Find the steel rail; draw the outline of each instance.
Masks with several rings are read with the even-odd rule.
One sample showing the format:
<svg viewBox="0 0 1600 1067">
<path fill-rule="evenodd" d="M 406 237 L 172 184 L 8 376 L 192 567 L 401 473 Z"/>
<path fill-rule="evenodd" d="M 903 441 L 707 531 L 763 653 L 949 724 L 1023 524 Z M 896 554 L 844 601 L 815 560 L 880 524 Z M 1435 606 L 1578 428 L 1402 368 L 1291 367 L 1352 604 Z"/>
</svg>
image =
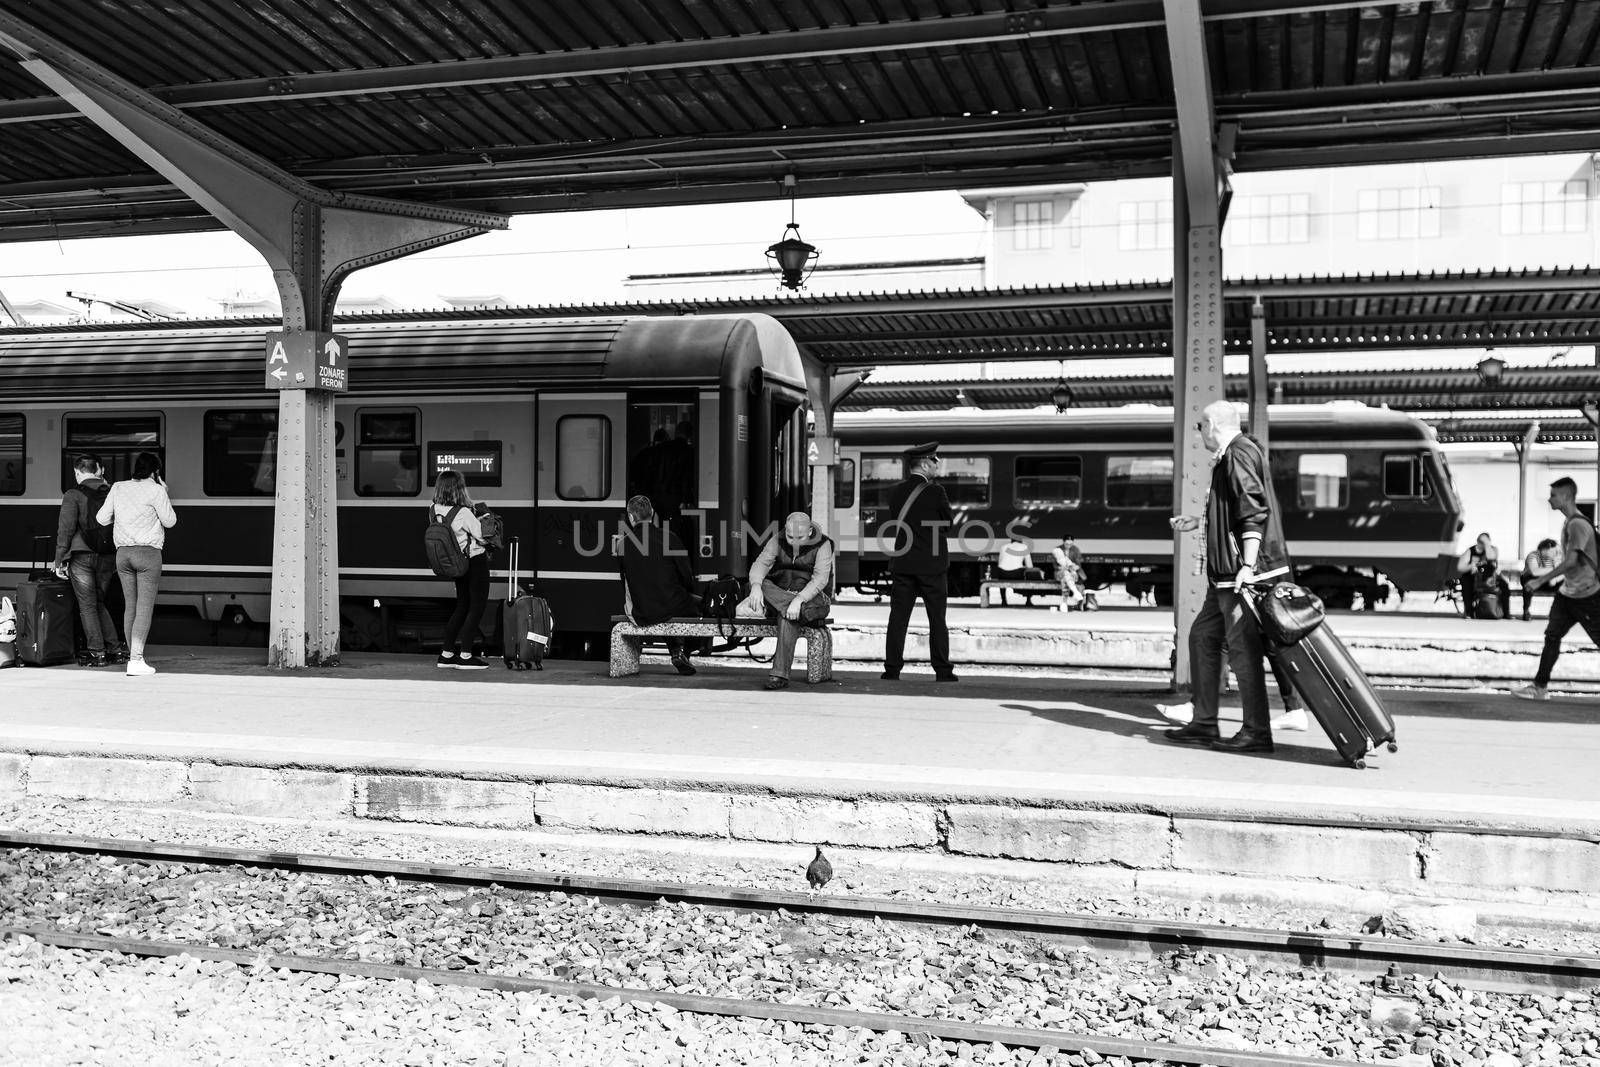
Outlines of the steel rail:
<svg viewBox="0 0 1600 1067">
<path fill-rule="evenodd" d="M 1256 1051 L 1241 1051 L 1032 1028 L 985 1024 L 766 1001 L 569 982 L 558 980 L 306 956 L 256 953 L 250 950 L 217 948 L 194 943 L 150 941 L 0 925 L 0 939 L 28 937 L 53 947 L 156 958 L 180 956 L 252 967 L 389 980 L 406 980 L 506 992 L 535 992 L 601 1002 L 614 998 L 636 1005 L 664 1005 L 686 1013 L 792 1022 L 810 1026 L 855 1028 L 987 1045 L 995 1043 L 1013 1047 L 1052 1048 L 1077 1053 L 1090 1049 L 1102 1056 L 1119 1056 L 1139 1061 L 1220 1067 L 1356 1067 L 1354 1061 Z"/>
<path fill-rule="evenodd" d="M 1201 950 L 1248 955 L 1282 965 L 1367 974 L 1406 971 L 1446 977 L 1480 989 L 1517 993 L 1558 989 L 1600 988 L 1600 957 L 1258 928 L 1144 920 L 1011 908 L 947 905 L 942 903 L 600 877 L 491 867 L 482 867 L 63 835 L 0 831 L 0 848 L 108 855 L 137 861 L 256 867 L 353 877 L 374 876 L 424 883 L 483 886 L 538 892 L 564 892 L 637 905 L 661 900 L 756 912 L 785 911 L 938 926 L 969 926 L 1046 938 L 1054 942 L 1135 958 L 1148 958 L 1168 952 Z"/>
</svg>

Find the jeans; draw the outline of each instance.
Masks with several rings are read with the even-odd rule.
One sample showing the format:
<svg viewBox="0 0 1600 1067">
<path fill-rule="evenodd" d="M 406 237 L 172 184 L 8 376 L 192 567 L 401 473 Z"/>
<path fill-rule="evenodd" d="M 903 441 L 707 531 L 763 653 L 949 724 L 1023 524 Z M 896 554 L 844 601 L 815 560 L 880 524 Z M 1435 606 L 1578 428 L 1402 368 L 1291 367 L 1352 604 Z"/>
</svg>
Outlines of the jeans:
<svg viewBox="0 0 1600 1067">
<path fill-rule="evenodd" d="M 1568 597 L 1558 592 L 1553 598 L 1545 634 L 1544 645 L 1534 684 L 1542 688 L 1549 685 L 1554 665 L 1561 652 L 1561 641 L 1574 625 L 1581 625 L 1594 643 L 1600 648 L 1600 593 L 1580 598 Z"/>
<path fill-rule="evenodd" d="M 796 597 L 796 592 L 779 587 L 769 580 L 763 580 L 762 593 L 770 614 L 775 612 L 778 626 L 777 644 L 770 673 L 772 677 L 788 678 L 801 628 L 808 623 L 808 614 L 816 614 L 803 609 L 799 620 L 790 620 L 784 614 Z M 807 603 L 827 602 L 825 592 Z"/>
<path fill-rule="evenodd" d="M 455 580 L 456 600 L 455 608 L 446 625 L 443 637 L 443 649 L 460 653 L 464 635 L 475 653 L 480 650 L 481 640 L 479 629 L 488 598 L 490 582 L 490 570 L 487 553 L 471 557 L 466 574 Z"/>
<path fill-rule="evenodd" d="M 128 642 L 131 659 L 142 659 L 146 640 L 152 621 L 157 595 L 162 562 L 162 550 L 148 546 L 118 547 L 116 554 L 116 568 L 124 593 L 124 629 Z"/>
<path fill-rule="evenodd" d="M 1264 647 L 1256 624 L 1234 590 L 1211 587 L 1192 626 L 1189 638 L 1194 705 L 1192 725 L 1215 729 L 1217 724 L 1221 666 L 1224 644 L 1238 682 L 1243 711 L 1243 732 L 1247 737 L 1269 738 L 1271 734 L 1264 669 Z"/>
<path fill-rule="evenodd" d="M 85 635 L 87 648 L 94 653 L 106 653 L 108 644 L 115 644 L 117 636 L 112 619 L 105 605 L 105 600 L 117 571 L 117 563 L 114 555 L 89 552 L 79 552 L 72 555 L 68 560 L 69 572 Z"/>
<path fill-rule="evenodd" d="M 935 672 L 940 675 L 952 673 L 946 617 L 947 597 L 947 578 L 945 574 L 921 575 L 896 573 L 893 577 L 884 664 L 887 672 L 896 673 L 903 669 L 905 640 L 913 607 L 918 597 L 922 599 L 928 616 L 930 659 Z"/>
</svg>

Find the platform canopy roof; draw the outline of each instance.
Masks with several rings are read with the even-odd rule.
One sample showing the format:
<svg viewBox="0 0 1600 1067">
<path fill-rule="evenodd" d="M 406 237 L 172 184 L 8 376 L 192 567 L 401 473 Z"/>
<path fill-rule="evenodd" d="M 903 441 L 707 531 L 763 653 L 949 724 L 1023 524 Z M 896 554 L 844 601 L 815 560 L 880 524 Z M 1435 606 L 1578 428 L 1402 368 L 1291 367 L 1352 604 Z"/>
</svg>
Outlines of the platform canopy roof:
<svg viewBox="0 0 1600 1067">
<path fill-rule="evenodd" d="M 15 61 L 30 35 L 43 34 L 301 178 L 328 189 L 505 213 L 749 200 L 776 196 L 784 173 L 797 174 L 801 196 L 1030 184 L 1170 174 L 1176 109 L 1163 0 L 585 0 L 581 3 L 530 3 L 525 0 L 264 0 L 154 4 L 138 0 L 0 0 L 0 241 L 201 230 L 219 225 L 196 204 L 48 91 Z M 1238 171 L 1592 150 L 1600 146 L 1600 71 L 1594 66 L 1600 6 L 1592 0 L 1199 0 L 1216 118 Z M 1175 41 L 1189 55 L 1199 41 Z"/>
</svg>

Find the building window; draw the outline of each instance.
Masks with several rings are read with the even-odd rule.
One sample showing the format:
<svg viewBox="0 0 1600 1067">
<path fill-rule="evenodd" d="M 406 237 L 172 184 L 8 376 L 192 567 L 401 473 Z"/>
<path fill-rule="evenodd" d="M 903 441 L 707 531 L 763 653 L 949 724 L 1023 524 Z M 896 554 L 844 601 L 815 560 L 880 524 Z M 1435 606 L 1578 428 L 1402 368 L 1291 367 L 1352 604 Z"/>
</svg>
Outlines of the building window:
<svg viewBox="0 0 1600 1067">
<path fill-rule="evenodd" d="M 1585 179 L 1561 182 L 1530 182 L 1502 184 L 1501 232 L 1507 235 L 1523 235 L 1586 232 L 1588 227 L 1587 214 L 1588 183 Z"/>
<path fill-rule="evenodd" d="M 1424 472 L 1422 457 L 1417 455 L 1384 456 L 1383 479 L 1385 497 L 1403 499 L 1421 499 L 1429 496 L 1430 492 Z"/>
<path fill-rule="evenodd" d="M 1232 243 L 1238 245 L 1276 245 L 1309 242 L 1309 194 L 1272 194 L 1233 198 L 1229 208 L 1229 233 Z"/>
<path fill-rule="evenodd" d="M 567 415 L 558 420 L 556 430 L 556 486 L 558 497 L 564 500 L 604 500 L 610 497 L 611 445 L 611 425 L 608 417 L 595 415 Z"/>
<path fill-rule="evenodd" d="M 419 415 L 415 409 L 363 411 L 357 413 L 356 472 L 357 493 L 361 496 L 392 497 L 415 497 L 421 488 L 421 449 L 419 437 Z"/>
<path fill-rule="evenodd" d="M 1147 455 L 1143 456 L 1111 456 L 1107 458 L 1105 497 L 1107 508 L 1171 510 L 1173 499 L 1173 480 L 1174 462 L 1171 456 Z"/>
<path fill-rule="evenodd" d="M 143 452 L 152 452 L 165 470 L 161 415 L 119 415 L 102 417 L 69 416 L 65 420 L 65 447 L 62 454 L 62 491 L 77 485 L 72 470 L 79 455 L 90 454 L 98 457 L 105 469 L 107 482 L 129 479 L 135 460 Z"/>
<path fill-rule="evenodd" d="M 1432 238 L 1440 236 L 1441 189 L 1437 185 L 1417 188 L 1394 188 L 1361 191 L 1358 196 L 1358 240 L 1370 240 Z"/>
<path fill-rule="evenodd" d="M 1015 462 L 1014 502 L 1017 507 L 1035 510 L 1058 510 L 1076 508 L 1081 505 L 1082 489 L 1082 459 L 1078 456 L 1051 456 L 1047 457 L 1019 457 Z"/>
<path fill-rule="evenodd" d="M 22 495 L 25 487 L 25 417 L 19 414 L 0 414 L 0 495 Z"/>
<path fill-rule="evenodd" d="M 1021 251 L 1043 250 L 1053 247 L 1053 201 L 1049 199 L 1036 200 L 1021 200 L 1013 202 L 1013 249 Z"/>
<path fill-rule="evenodd" d="M 1302 454 L 1298 461 L 1298 492 L 1299 508 L 1306 510 L 1322 510 L 1343 509 L 1348 505 L 1349 491 L 1348 459 L 1345 454 Z"/>
<path fill-rule="evenodd" d="M 246 411 L 209 411 L 204 418 L 203 465 L 203 491 L 208 496 L 249 497 L 274 496 L 277 440 L 277 412 L 273 410 L 250 410 Z"/>
<path fill-rule="evenodd" d="M 842 510 L 851 509 L 855 503 L 855 481 L 856 465 L 854 459 L 841 459 L 835 464 L 833 473 L 834 487 L 834 508 Z"/>
<path fill-rule="evenodd" d="M 1172 205 L 1170 200 L 1126 202 L 1119 205 L 1119 248 L 1123 250 L 1140 250 L 1171 249 L 1173 237 Z"/>
</svg>

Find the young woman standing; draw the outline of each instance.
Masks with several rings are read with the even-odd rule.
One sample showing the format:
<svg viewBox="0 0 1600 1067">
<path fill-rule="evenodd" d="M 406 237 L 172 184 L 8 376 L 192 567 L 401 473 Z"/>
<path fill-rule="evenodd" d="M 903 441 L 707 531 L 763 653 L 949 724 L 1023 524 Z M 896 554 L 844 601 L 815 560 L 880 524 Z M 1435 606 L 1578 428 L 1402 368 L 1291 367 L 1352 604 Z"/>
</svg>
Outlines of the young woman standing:
<svg viewBox="0 0 1600 1067">
<path fill-rule="evenodd" d="M 441 521 L 449 523 L 462 551 L 468 558 L 468 571 L 455 580 L 456 605 L 443 634 L 443 648 L 436 663 L 437 667 L 473 670 L 486 669 L 488 664 L 479 653 L 479 627 L 487 603 L 490 581 L 489 561 L 482 539 L 482 529 L 461 474 L 451 469 L 439 472 L 432 504 L 433 514 Z M 464 637 L 470 651 L 464 655 L 462 647 Z"/>
<path fill-rule="evenodd" d="M 129 658 L 126 668 L 126 676 L 149 676 L 158 672 L 145 661 L 144 651 L 157 597 L 166 530 L 177 522 L 160 469 L 160 462 L 154 454 L 148 452 L 137 455 L 130 479 L 113 484 L 95 519 L 102 524 L 112 524 L 116 555 L 116 567 L 125 597 L 124 629 L 129 645 Z"/>
</svg>

